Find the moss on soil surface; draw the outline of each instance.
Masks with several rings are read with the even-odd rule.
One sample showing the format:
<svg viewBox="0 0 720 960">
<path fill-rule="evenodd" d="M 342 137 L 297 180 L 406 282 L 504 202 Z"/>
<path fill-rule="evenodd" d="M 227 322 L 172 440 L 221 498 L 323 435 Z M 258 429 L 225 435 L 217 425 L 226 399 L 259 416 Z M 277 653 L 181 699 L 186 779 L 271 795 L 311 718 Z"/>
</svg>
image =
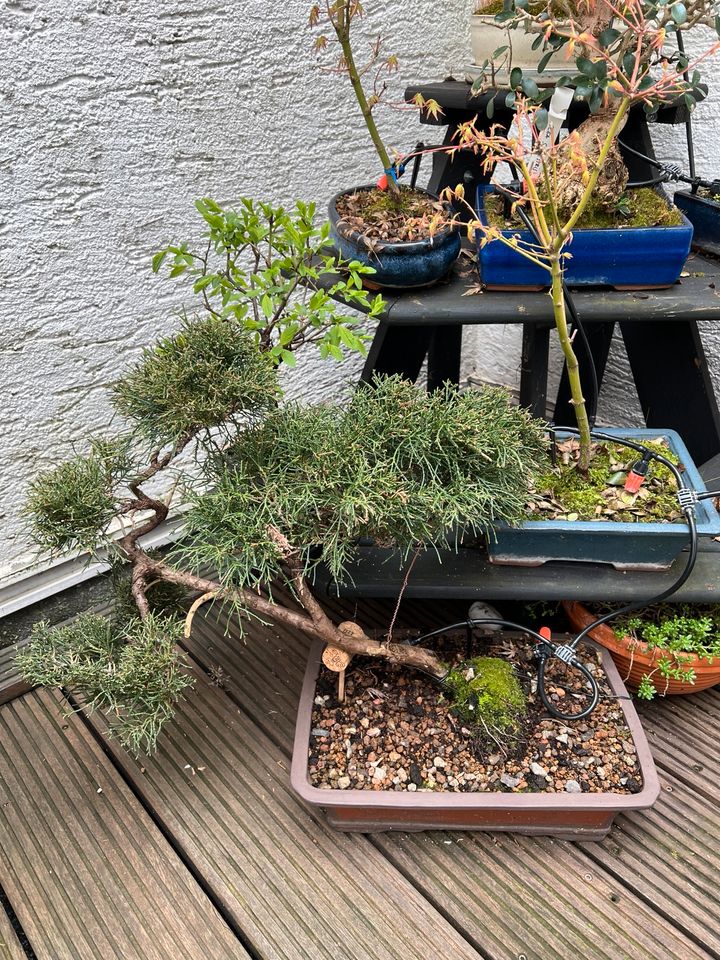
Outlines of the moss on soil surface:
<svg viewBox="0 0 720 960">
<path fill-rule="evenodd" d="M 488 16 L 496 16 L 504 11 L 505 7 L 505 0 L 491 0 L 486 5 L 479 0 L 475 5 L 474 13 L 477 15 Z M 535 2 L 528 4 L 527 11 L 533 16 L 537 16 L 549 8 L 547 2 Z M 569 5 L 555 4 L 551 3 L 549 7 L 551 13 L 556 16 L 564 16 Z"/>
<path fill-rule="evenodd" d="M 626 191 L 614 212 L 609 211 L 598 203 L 591 200 L 579 223 L 579 228 L 592 229 L 633 228 L 654 226 L 661 227 L 678 226 L 682 224 L 682 214 L 676 207 L 670 206 L 665 198 L 651 188 L 642 188 L 637 190 Z M 491 226 L 505 230 L 525 228 L 517 218 L 509 219 L 503 215 L 503 198 L 494 194 L 486 197 L 485 206 L 488 221 Z"/>
<path fill-rule="evenodd" d="M 563 519 L 575 521 L 606 520 L 625 522 L 666 522 L 679 521 L 681 516 L 675 492 L 676 488 L 674 477 L 667 467 L 653 461 L 645 481 L 636 496 L 623 490 L 627 472 L 638 459 L 639 455 L 618 444 L 595 444 L 587 479 L 576 469 L 578 442 L 574 439 L 558 443 L 558 467 L 552 467 L 536 479 L 529 512 L 531 519 Z M 678 460 L 660 438 L 663 456 L 677 464 Z M 646 446 L 653 446 L 653 441 L 646 441 Z"/>
<path fill-rule="evenodd" d="M 461 665 L 449 673 L 444 683 L 451 695 L 454 711 L 466 725 L 477 725 L 499 737 L 517 734 L 526 715 L 526 698 L 511 664 L 507 661 L 494 657 L 477 657 Z"/>
</svg>

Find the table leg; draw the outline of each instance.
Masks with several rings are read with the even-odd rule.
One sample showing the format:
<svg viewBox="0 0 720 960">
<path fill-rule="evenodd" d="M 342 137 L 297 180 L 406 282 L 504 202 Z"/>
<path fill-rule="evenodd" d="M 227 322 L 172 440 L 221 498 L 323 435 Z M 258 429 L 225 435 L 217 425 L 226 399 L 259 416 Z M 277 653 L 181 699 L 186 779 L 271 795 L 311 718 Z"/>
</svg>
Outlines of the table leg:
<svg viewBox="0 0 720 960">
<path fill-rule="evenodd" d="M 381 320 L 378 326 L 365 363 L 360 382 L 370 382 L 374 375 L 391 375 L 396 374 L 412 381 L 416 381 L 429 350 L 434 328 L 428 325 L 395 326 Z"/>
<path fill-rule="evenodd" d="M 529 408 L 534 416 L 544 417 L 546 412 L 549 344 L 550 327 L 533 324 L 525 324 L 523 330 L 520 388 L 520 405 Z"/>
<path fill-rule="evenodd" d="M 447 381 L 459 385 L 462 339 L 462 324 L 448 324 L 433 327 L 428 352 L 428 363 L 427 386 L 428 391 L 437 390 Z"/>
<path fill-rule="evenodd" d="M 681 436 L 696 463 L 703 464 L 720 452 L 720 416 L 707 361 L 696 322 L 689 320 L 677 320 L 650 325 L 639 322 L 625 322 L 620 325 L 639 399 L 648 427 L 676 429 Z"/>
<path fill-rule="evenodd" d="M 598 389 L 601 387 L 612 341 L 615 323 L 609 321 L 598 323 L 587 323 L 583 324 L 588 340 L 597 375 Z M 570 402 L 571 396 L 567 371 L 564 366 L 557 395 L 553 420 L 556 425 L 575 426 L 576 420 L 573 407 Z M 590 403 L 594 399 L 597 406 L 597 399 L 591 397 L 592 384 L 590 364 L 590 359 L 580 339 L 577 335 L 574 343 L 580 369 L 580 376 L 586 401 Z"/>
</svg>

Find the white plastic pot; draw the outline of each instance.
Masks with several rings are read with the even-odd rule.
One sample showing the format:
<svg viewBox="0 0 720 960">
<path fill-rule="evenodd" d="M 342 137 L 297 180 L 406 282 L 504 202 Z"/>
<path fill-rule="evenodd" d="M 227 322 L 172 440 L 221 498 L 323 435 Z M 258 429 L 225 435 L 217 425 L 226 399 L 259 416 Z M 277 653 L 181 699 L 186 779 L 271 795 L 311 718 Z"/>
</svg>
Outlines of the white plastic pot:
<svg viewBox="0 0 720 960">
<path fill-rule="evenodd" d="M 538 35 L 534 33 L 526 33 L 521 26 L 512 30 L 504 24 L 496 22 L 493 15 L 474 14 L 471 18 L 471 38 L 474 63 L 468 72 L 477 76 L 480 72 L 480 67 L 486 60 L 491 61 L 494 51 L 503 46 L 510 48 L 498 58 L 498 69 L 495 74 L 495 83 L 499 85 L 508 84 L 510 70 L 515 67 L 521 68 L 524 75 L 529 76 L 540 85 L 554 83 L 557 77 L 572 71 L 563 57 L 562 50 L 553 55 L 542 73 L 537 72 L 538 63 L 547 52 L 541 43 L 535 50 L 531 48 Z M 489 69 L 485 75 L 490 79 Z"/>
</svg>

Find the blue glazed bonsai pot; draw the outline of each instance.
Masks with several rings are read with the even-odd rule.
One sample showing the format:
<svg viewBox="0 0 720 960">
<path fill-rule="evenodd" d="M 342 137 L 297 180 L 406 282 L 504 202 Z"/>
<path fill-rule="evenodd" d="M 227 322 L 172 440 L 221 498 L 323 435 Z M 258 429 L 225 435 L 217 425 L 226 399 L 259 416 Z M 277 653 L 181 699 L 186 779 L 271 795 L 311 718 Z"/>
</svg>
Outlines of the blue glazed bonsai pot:
<svg viewBox="0 0 720 960">
<path fill-rule="evenodd" d="M 515 527 L 499 526 L 487 534 L 487 548 L 491 563 L 521 566 L 538 566 L 550 560 L 574 561 L 611 564 L 619 570 L 666 570 L 689 543 L 687 528 L 683 521 L 677 523 L 600 521 L 569 521 L 548 519 L 526 521 Z M 683 442 L 675 431 L 651 429 L 603 428 L 603 433 L 642 441 L 662 436 L 683 465 L 686 485 L 697 491 L 706 491 L 705 486 Z M 720 536 L 720 516 L 708 500 L 696 505 L 698 535 Z M 563 433 L 559 430 L 557 435 L 562 439 Z"/>
<path fill-rule="evenodd" d="M 333 242 L 344 259 L 358 261 L 373 268 L 376 272 L 368 277 L 368 285 L 386 288 L 409 289 L 427 287 L 442 279 L 448 272 L 459 255 L 461 243 L 457 226 L 446 227 L 427 239 L 410 242 L 375 242 L 371 244 L 358 232 L 350 229 L 338 214 L 337 202 L 341 197 L 363 191 L 375 189 L 373 185 L 351 188 L 336 195 L 329 203 L 329 217 Z"/>
<path fill-rule="evenodd" d="M 683 225 L 667 227 L 599 229 L 576 229 L 566 251 L 573 256 L 565 262 L 565 280 L 572 286 L 609 286 L 634 289 L 671 287 L 679 277 L 689 253 L 693 234 L 693 226 L 683 214 Z M 491 241 L 481 248 L 478 231 L 478 264 L 482 283 L 488 288 L 528 288 L 541 289 L 550 286 L 549 273 L 499 241 Z M 481 223 L 486 224 L 485 197 L 495 189 L 490 185 L 479 185 L 477 192 L 477 212 Z M 516 236 L 530 244 L 533 239 L 528 230 L 503 231 L 506 237 Z"/>
<path fill-rule="evenodd" d="M 693 193 L 689 191 L 677 191 L 674 196 L 675 203 L 692 224 L 694 229 L 693 242 L 699 246 L 705 246 L 717 253 L 720 248 L 720 203 Z"/>
</svg>

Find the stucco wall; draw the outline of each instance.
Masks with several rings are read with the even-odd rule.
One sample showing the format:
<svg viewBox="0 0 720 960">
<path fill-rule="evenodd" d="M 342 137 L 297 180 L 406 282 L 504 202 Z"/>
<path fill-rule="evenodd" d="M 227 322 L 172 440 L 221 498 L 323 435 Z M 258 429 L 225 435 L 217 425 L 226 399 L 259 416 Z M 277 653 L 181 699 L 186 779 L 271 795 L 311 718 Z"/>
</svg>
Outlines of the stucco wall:
<svg viewBox="0 0 720 960">
<path fill-rule="evenodd" d="M 281 6 L 252 0 L 166 0 L 159 4 L 103 0 L 7 0 L 0 11 L 0 97 L 3 134 L 0 143 L 0 297 L 2 380 L 0 387 L 0 574 L 16 576 L 34 561 L 19 512 L 27 482 L 40 469 L 61 461 L 89 430 L 108 429 L 110 415 L 105 389 L 142 347 L 174 326 L 177 310 L 191 298 L 173 282 L 152 276 L 150 254 L 169 239 L 192 237 L 200 226 L 191 202 L 203 194 L 228 202 L 242 193 L 289 203 L 295 196 L 323 202 L 339 188 L 373 178 L 378 173 L 344 81 L 320 73 L 315 67 L 306 20 L 309 0 L 287 0 Z M 399 99 L 406 82 L 442 77 L 468 60 L 467 0 L 418 0 L 411 4 L 370 0 L 367 30 L 381 29 L 402 61 L 395 87 Z M 474 369 L 490 379 L 513 383 L 517 373 L 517 331 L 468 331 L 467 373 Z M 339 367 L 308 362 L 295 383 L 309 397 L 325 396 L 357 375 L 357 362 Z M 414 114 L 387 111 L 379 115 L 388 141 L 402 148 L 415 142 L 420 131 Z M 717 101 L 702 109 L 709 122 L 698 134 L 700 166 L 711 170 Z M 616 399 L 612 413 L 633 415 L 624 396 Z"/>
<path fill-rule="evenodd" d="M 206 194 L 227 202 L 243 194 L 287 202 L 297 197 L 325 202 L 337 189 L 378 176 L 372 153 L 358 127 L 349 86 L 316 70 L 307 20 L 309 0 L 273 4 L 250 0 L 165 0 L 157 4 L 109 0 L 18 0 L 2 4 L 0 15 L 0 91 L 3 134 L 0 143 L 2 382 L 0 386 L 0 574 L 24 569 L 32 558 L 18 510 L 28 480 L 38 469 L 57 462 L 91 429 L 107 427 L 109 412 L 105 388 L 142 347 L 175 325 L 174 311 L 190 299 L 175 283 L 151 275 L 150 254 L 169 239 L 190 237 L 201 227 L 192 200 Z M 443 77 L 450 63 L 464 57 L 466 0 L 378 3 L 371 7 L 393 9 L 392 21 L 368 17 L 367 30 L 382 28 L 403 63 L 395 84 L 398 100 L 410 79 Z M 315 398 L 329 392 L 357 370 L 316 364 L 302 373 L 302 389 Z M 389 141 L 401 147 L 418 139 L 416 116 L 385 110 L 380 121 Z"/>
</svg>

